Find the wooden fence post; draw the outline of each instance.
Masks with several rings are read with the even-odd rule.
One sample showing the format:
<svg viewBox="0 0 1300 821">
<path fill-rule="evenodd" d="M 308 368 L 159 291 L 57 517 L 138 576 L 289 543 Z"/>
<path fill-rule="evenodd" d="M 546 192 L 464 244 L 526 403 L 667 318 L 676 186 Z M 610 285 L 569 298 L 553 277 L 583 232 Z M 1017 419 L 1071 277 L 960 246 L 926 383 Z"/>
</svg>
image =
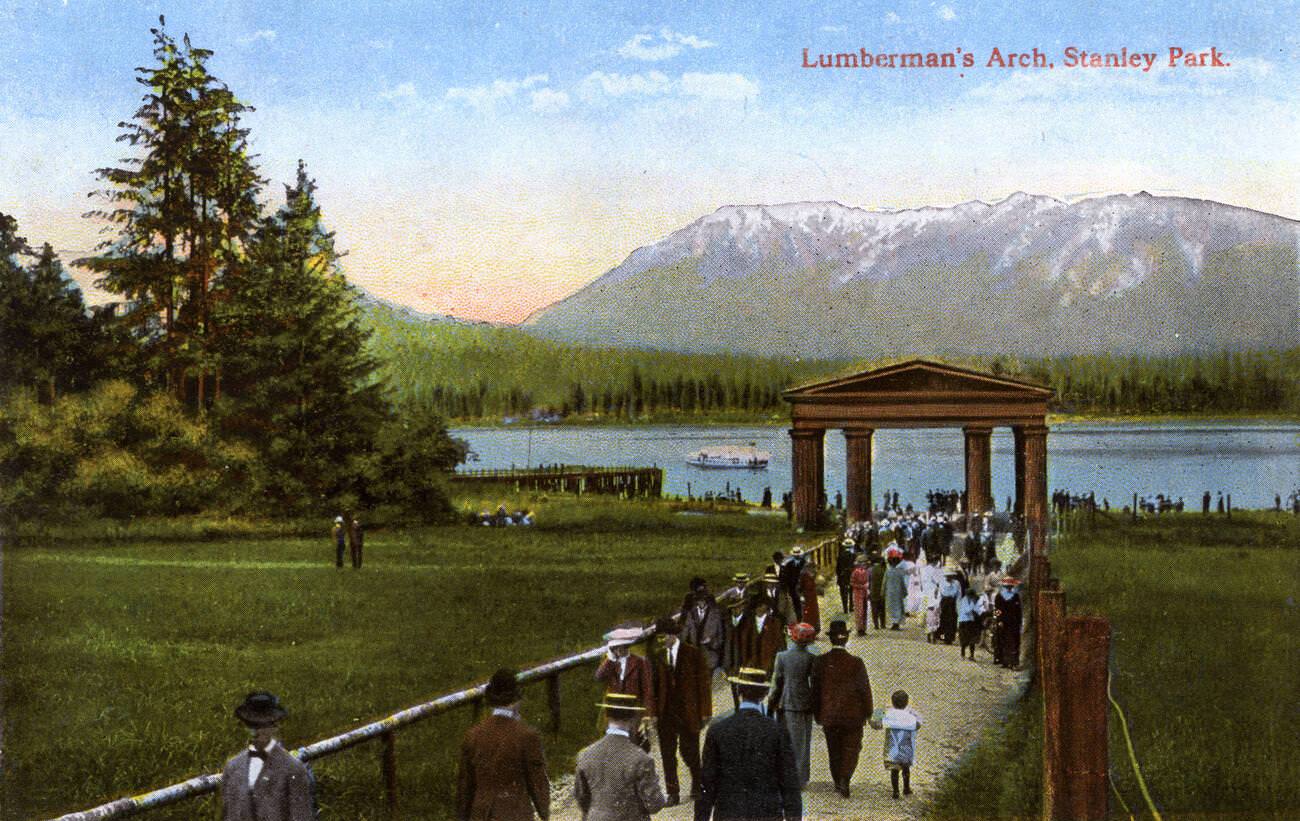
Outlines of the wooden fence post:
<svg viewBox="0 0 1300 821">
<path fill-rule="evenodd" d="M 390 730 L 382 734 L 383 742 L 382 765 L 385 786 L 386 806 L 390 817 L 397 818 L 398 809 L 397 774 L 396 741 L 396 733 Z"/>
<path fill-rule="evenodd" d="M 1063 652 L 1059 653 L 1061 680 L 1070 684 L 1061 689 L 1061 708 L 1062 730 L 1060 749 L 1064 773 L 1062 789 L 1055 804 L 1059 817 L 1083 821 L 1104 820 L 1108 814 L 1108 706 L 1107 697 L 1110 626 L 1108 618 L 1098 616 L 1070 616 L 1065 619 Z"/>
<path fill-rule="evenodd" d="M 1061 710 L 1063 682 L 1061 671 L 1061 650 L 1066 608 L 1065 593 L 1059 590 L 1045 589 L 1037 592 L 1035 597 L 1036 651 L 1037 672 L 1043 703 L 1043 818 L 1052 821 L 1062 817 L 1060 804 L 1065 775 L 1061 758 L 1062 715 Z"/>
<path fill-rule="evenodd" d="M 551 721 L 551 733 L 559 734 L 561 725 L 561 712 L 560 681 L 558 675 L 552 675 L 546 678 L 548 703 Z"/>
</svg>

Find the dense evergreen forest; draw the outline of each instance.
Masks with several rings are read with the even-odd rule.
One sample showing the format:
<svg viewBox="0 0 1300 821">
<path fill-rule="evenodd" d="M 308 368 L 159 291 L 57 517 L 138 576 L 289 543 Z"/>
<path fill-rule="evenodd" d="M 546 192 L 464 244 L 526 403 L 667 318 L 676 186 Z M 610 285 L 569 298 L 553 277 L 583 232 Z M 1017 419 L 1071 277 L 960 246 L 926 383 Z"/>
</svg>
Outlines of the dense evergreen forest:
<svg viewBox="0 0 1300 821">
<path fill-rule="evenodd" d="M 790 361 L 740 356 L 702 355 L 570 345 L 537 338 L 518 328 L 447 321 L 422 321 L 405 316 L 381 304 L 367 309 L 371 350 L 386 381 L 402 396 L 460 422 L 494 422 L 538 412 L 585 420 L 644 421 L 781 420 L 788 414 L 780 393 L 791 386 L 890 364 L 898 359 L 843 361 Z M 1082 356 L 1041 360 L 1004 357 L 945 359 L 952 363 L 1046 384 L 1057 392 L 1057 413 L 1102 415 L 1249 414 L 1294 416 L 1300 414 L 1300 349 L 1159 358 Z"/>
<path fill-rule="evenodd" d="M 102 224 L 106 238 L 95 255 L 79 260 L 117 300 L 91 313 L 49 245 L 30 245 L 14 218 L 0 212 L 0 373 L 0 519 L 49 518 L 78 513 L 122 517 L 210 512 L 282 516 L 391 509 L 397 514 L 439 519 L 452 513 L 439 477 L 464 458 L 466 446 L 448 436 L 442 419 L 425 407 L 401 403 L 387 389 L 369 352 L 358 292 L 348 282 L 304 162 L 280 198 L 267 196 L 243 120 L 250 108 L 208 69 L 213 53 L 167 33 L 163 19 L 152 32 L 154 63 L 134 72 L 144 94 L 130 119 L 118 124 L 130 156 L 96 172 L 103 185 L 88 216 Z"/>
</svg>

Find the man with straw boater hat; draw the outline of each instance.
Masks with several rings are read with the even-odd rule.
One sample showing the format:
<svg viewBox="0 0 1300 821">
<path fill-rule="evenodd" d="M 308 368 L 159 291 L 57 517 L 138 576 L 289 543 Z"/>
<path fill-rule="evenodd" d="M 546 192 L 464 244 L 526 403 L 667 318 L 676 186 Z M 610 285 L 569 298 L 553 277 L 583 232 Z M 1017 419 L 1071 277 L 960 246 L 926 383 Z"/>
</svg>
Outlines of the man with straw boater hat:
<svg viewBox="0 0 1300 821">
<path fill-rule="evenodd" d="M 549 815 L 550 787 L 540 734 L 520 718 L 519 710 L 522 694 L 514 669 L 502 668 L 493 674 L 484 691 L 484 700 L 492 712 L 467 731 L 462 742 L 456 789 L 456 818 L 460 821 L 528 821 L 538 816 L 545 821 Z"/>
<path fill-rule="evenodd" d="M 769 689 L 766 670 L 744 667 L 730 681 L 737 686 L 742 701 L 738 709 L 714 721 L 707 732 L 703 751 L 700 782 L 701 794 L 695 805 L 694 821 L 728 821 L 797 821 L 802 818 L 801 786 L 796 770 L 794 753 L 788 732 L 764 713 L 762 703 Z"/>
<path fill-rule="evenodd" d="M 268 692 L 258 691 L 249 694 L 234 711 L 235 716 L 251 731 L 250 745 L 230 760 L 224 768 L 221 785 L 222 821 L 313 821 L 316 817 L 314 797 L 314 779 L 308 766 L 289 753 L 277 739 L 278 724 L 288 715 L 276 696 Z"/>
<path fill-rule="evenodd" d="M 608 724 L 605 734 L 600 740 L 583 749 L 578 756 L 574 784 L 574 793 L 584 821 L 646 821 L 665 804 L 652 758 L 631 739 L 645 711 L 636 697 L 628 694 L 608 693 L 598 706 L 604 708 Z"/>
</svg>

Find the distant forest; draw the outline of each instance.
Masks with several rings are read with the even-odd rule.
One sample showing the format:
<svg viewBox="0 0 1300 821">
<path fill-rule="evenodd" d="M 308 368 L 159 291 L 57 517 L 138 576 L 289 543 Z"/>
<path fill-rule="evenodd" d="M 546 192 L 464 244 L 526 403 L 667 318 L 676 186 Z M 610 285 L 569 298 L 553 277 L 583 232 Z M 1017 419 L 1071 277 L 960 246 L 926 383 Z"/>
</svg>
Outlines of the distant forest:
<svg viewBox="0 0 1300 821">
<path fill-rule="evenodd" d="M 572 345 L 539 339 L 517 328 L 465 323 L 415 321 L 379 304 L 366 311 L 372 353 L 381 364 L 380 372 L 399 398 L 436 411 L 449 420 L 496 422 L 508 417 L 527 418 L 533 412 L 608 421 L 775 420 L 786 418 L 787 407 L 780 392 L 796 385 L 895 363 L 901 359 L 804 361 L 721 355 L 704 355 Z M 1054 411 L 1067 414 L 1122 415 L 1202 414 L 1300 414 L 1300 350 L 1154 358 L 1085 356 L 1039 359 L 1004 357 L 946 358 L 942 361 L 1045 384 L 1057 391 Z"/>
</svg>

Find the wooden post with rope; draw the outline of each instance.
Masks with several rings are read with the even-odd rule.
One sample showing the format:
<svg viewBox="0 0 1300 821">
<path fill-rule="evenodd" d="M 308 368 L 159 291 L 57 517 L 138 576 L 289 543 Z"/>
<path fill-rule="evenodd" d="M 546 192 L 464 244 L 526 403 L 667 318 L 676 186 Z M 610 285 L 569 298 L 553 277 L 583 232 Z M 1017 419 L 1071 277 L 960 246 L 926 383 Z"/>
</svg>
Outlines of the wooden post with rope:
<svg viewBox="0 0 1300 821">
<path fill-rule="evenodd" d="M 1060 791 L 1054 797 L 1053 806 L 1054 818 L 1075 819 L 1083 821 L 1104 820 L 1108 814 L 1108 666 L 1111 630 L 1109 620 L 1101 616 L 1067 616 L 1064 622 L 1062 652 L 1057 653 L 1060 684 L 1069 683 L 1068 687 L 1059 687 L 1061 727 L 1059 749 L 1063 773 Z"/>
<path fill-rule="evenodd" d="M 1052 589 L 1048 588 L 1036 592 L 1035 622 L 1037 627 L 1037 671 L 1043 702 L 1043 818 L 1048 821 L 1066 817 L 1062 809 L 1061 802 L 1065 789 L 1065 771 L 1062 759 L 1061 744 L 1063 731 L 1062 710 L 1062 692 L 1064 684 L 1061 661 L 1066 613 L 1065 593 L 1058 589 Z"/>
</svg>

